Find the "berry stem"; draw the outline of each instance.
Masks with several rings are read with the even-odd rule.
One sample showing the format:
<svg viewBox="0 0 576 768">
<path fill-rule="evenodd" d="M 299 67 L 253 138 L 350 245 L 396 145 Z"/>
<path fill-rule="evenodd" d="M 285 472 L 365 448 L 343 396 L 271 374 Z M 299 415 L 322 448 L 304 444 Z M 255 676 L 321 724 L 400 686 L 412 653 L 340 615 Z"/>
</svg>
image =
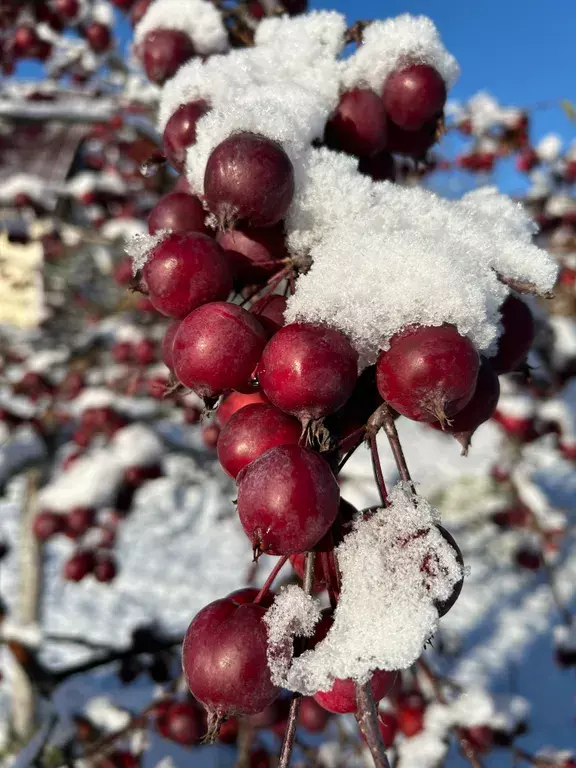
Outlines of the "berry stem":
<svg viewBox="0 0 576 768">
<path fill-rule="evenodd" d="M 402 480 L 409 483 L 413 486 L 412 480 L 409 472 L 404 454 L 394 420 L 388 407 L 385 403 L 381 408 L 383 409 L 383 427 L 389 442 L 395 461 L 399 473 Z"/>
<path fill-rule="evenodd" d="M 374 473 L 380 496 L 383 505 L 387 507 L 387 492 L 379 455 L 376 437 L 376 434 L 369 433 L 369 444 L 371 453 L 372 463 Z"/>
<path fill-rule="evenodd" d="M 291 265 L 287 265 L 278 272 L 270 277 L 263 286 L 260 286 L 241 302 L 239 305 L 243 307 L 257 297 L 262 298 L 275 289 L 282 280 L 288 276 L 288 274 L 292 268 Z"/>
<path fill-rule="evenodd" d="M 375 768 L 390 768 L 390 764 L 386 755 L 385 747 L 382 738 L 378 724 L 376 708 L 371 689 L 370 681 L 363 683 L 355 683 L 356 697 L 357 706 L 356 719 L 361 730 L 364 735 L 374 761 Z"/>
<path fill-rule="evenodd" d="M 253 604 L 259 604 L 262 599 L 266 596 L 274 580 L 289 558 L 289 555 L 283 555 L 277 562 L 270 573 L 259 593 L 255 599 Z"/>
<path fill-rule="evenodd" d="M 281 751 L 280 759 L 278 768 L 289 768 L 294 746 L 300 706 L 302 697 L 301 693 L 294 693 L 290 706 L 287 724 Z M 316 552 L 312 551 L 307 553 L 306 560 L 303 583 L 303 589 L 309 595 L 312 591 L 314 579 Z M 300 638 L 295 645 L 295 655 L 299 655 L 306 650 L 307 638 Z"/>
</svg>

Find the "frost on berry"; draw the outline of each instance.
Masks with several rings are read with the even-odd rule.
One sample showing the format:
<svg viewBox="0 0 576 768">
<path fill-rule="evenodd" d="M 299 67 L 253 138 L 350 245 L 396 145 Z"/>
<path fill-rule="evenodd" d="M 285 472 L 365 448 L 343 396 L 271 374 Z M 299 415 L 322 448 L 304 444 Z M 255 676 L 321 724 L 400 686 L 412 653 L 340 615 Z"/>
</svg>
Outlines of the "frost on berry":
<svg viewBox="0 0 576 768">
<path fill-rule="evenodd" d="M 399 484 L 391 491 L 389 508 L 376 511 L 371 518 L 358 522 L 336 551 L 341 575 L 342 589 L 333 624 L 325 639 L 293 661 L 287 673 L 277 667 L 274 658 L 268 658 L 275 680 L 281 680 L 284 687 L 309 695 L 331 688 L 335 678 L 351 678 L 365 682 L 375 669 L 394 670 L 408 668 L 420 655 L 425 643 L 434 633 L 438 619 L 436 604 L 447 600 L 462 577 L 462 569 L 453 550 L 437 528 L 438 514 L 425 499 L 416 495 L 404 484 Z"/>
<path fill-rule="evenodd" d="M 165 229 L 155 230 L 154 234 L 139 233 L 132 236 L 125 244 L 124 248 L 126 252 L 132 259 L 132 270 L 134 276 L 144 267 L 155 248 L 170 234 L 170 231 Z"/>
</svg>

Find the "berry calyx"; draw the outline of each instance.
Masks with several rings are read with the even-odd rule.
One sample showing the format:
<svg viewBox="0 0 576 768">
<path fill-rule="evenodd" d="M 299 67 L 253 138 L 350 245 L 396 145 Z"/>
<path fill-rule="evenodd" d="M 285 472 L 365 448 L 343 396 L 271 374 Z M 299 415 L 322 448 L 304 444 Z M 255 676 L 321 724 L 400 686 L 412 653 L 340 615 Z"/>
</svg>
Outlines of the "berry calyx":
<svg viewBox="0 0 576 768">
<path fill-rule="evenodd" d="M 339 487 L 327 462 L 315 452 L 296 445 L 282 445 L 269 450 L 246 467 L 237 479 L 239 484 L 237 507 L 241 523 L 252 544 L 255 554 L 265 553 L 276 555 L 292 554 L 309 550 L 322 538 L 336 518 L 339 505 Z"/>
<path fill-rule="evenodd" d="M 437 420 L 444 423 L 464 408 L 474 395 L 480 363 L 478 352 L 470 340 L 460 335 L 454 326 L 446 324 L 438 327 L 409 327 L 392 338 L 389 350 L 381 352 L 377 362 L 377 384 L 380 394 L 393 408 L 406 417 L 418 421 L 432 422 Z"/>
</svg>

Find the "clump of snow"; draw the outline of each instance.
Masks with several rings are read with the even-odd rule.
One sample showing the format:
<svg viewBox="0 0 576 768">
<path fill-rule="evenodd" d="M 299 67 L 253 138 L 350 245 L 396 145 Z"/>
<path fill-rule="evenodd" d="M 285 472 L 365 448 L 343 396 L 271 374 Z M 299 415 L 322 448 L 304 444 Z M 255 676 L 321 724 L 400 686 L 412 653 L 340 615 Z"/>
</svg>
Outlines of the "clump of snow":
<svg viewBox="0 0 576 768">
<path fill-rule="evenodd" d="M 136 275 L 145 265 L 152 251 L 170 234 L 170 230 L 162 229 L 153 234 L 143 233 L 133 235 L 125 244 L 125 251 L 132 259 L 132 267 L 133 275 Z"/>
<path fill-rule="evenodd" d="M 358 521 L 336 552 L 341 573 L 342 589 L 333 624 L 326 637 L 312 650 L 293 660 L 289 670 L 284 674 L 284 658 L 278 665 L 272 653 L 268 661 L 274 678 L 286 688 L 308 694 L 330 689 L 335 678 L 351 678 L 364 682 L 375 669 L 397 670 L 407 668 L 419 657 L 426 642 L 434 633 L 439 618 L 434 602 L 448 599 L 454 586 L 462 576 L 462 570 L 456 559 L 455 552 L 445 540 L 437 527 L 438 513 L 425 499 L 414 494 L 408 484 L 400 483 L 391 491 L 389 508 L 377 510 L 370 519 Z"/>
<path fill-rule="evenodd" d="M 315 627 L 321 616 L 319 602 L 306 593 L 297 585 L 289 585 L 281 590 L 275 599 L 273 605 L 267 610 L 264 620 L 268 628 L 268 653 L 269 665 L 272 671 L 272 678 L 275 684 L 281 685 L 289 670 L 292 658 L 294 636 L 309 637 L 313 635 Z"/>
<path fill-rule="evenodd" d="M 213 4 L 204 0 L 186 0 L 186 4 L 180 0 L 154 0 L 139 23 L 136 27 L 134 37 L 136 44 L 140 44 L 148 33 L 157 29 L 172 29 L 182 31 L 190 37 L 198 54 L 207 55 L 225 51 L 228 47 L 228 35 L 222 20 L 222 15 Z"/>
<path fill-rule="evenodd" d="M 146 223 L 140 220 L 129 218 L 120 218 L 116 219 L 111 219 L 105 222 L 100 229 L 100 233 L 104 238 L 112 240 L 129 238 L 139 234 L 145 234 L 147 231 Z"/>
<path fill-rule="evenodd" d="M 121 709 L 113 704 L 111 700 L 106 696 L 99 696 L 90 700 L 85 707 L 85 714 L 94 725 L 106 731 L 118 731 L 126 727 L 129 723 L 131 719 L 130 712 Z"/>
<path fill-rule="evenodd" d="M 481 91 L 468 100 L 467 104 L 462 108 L 458 110 L 458 121 L 469 120 L 471 125 L 472 133 L 480 136 L 486 133 L 492 128 L 501 124 L 510 125 L 517 121 L 520 116 L 520 110 L 514 107 L 503 107 L 487 92 Z"/>
<path fill-rule="evenodd" d="M 536 284 L 542 292 L 553 288 L 558 266 L 548 254 L 531 243 L 532 226 L 524 213 L 507 198 L 489 189 L 469 194 L 459 201 L 447 201 L 419 188 L 405 188 L 386 182 L 376 184 L 358 173 L 352 159 L 326 149 L 310 150 L 302 181 L 288 216 L 289 247 L 294 253 L 309 252 L 314 262 L 309 272 L 298 280 L 296 294 L 289 300 L 286 321 L 324 322 L 348 335 L 368 364 L 374 361 L 380 349 L 385 348 L 391 336 L 409 324 L 438 325 L 451 322 L 483 352 L 493 354 L 500 329 L 499 308 L 509 291 L 498 279 L 497 273 Z"/>
<path fill-rule="evenodd" d="M 564 625 L 560 625 L 554 628 L 553 634 L 556 646 L 565 651 L 573 653 L 576 652 L 576 622 L 574 622 L 568 626 Z"/>
<path fill-rule="evenodd" d="M 558 159 L 562 148 L 562 139 L 558 134 L 550 133 L 543 137 L 535 146 L 535 150 L 540 160 L 547 163 L 551 163 Z"/>
<path fill-rule="evenodd" d="M 66 191 L 73 196 L 79 197 L 87 193 L 95 190 L 107 193 L 121 195 L 126 193 L 126 185 L 122 178 L 117 173 L 107 172 L 102 172 L 84 171 L 74 176 L 66 185 Z"/>
<path fill-rule="evenodd" d="M 379 92 L 388 76 L 396 69 L 406 64 L 426 64 L 435 68 L 440 74 L 448 87 L 452 86 L 459 76 L 459 67 L 455 58 L 445 49 L 435 25 L 428 17 L 405 14 L 398 17 L 370 23 L 363 32 L 363 43 L 354 54 L 343 65 L 343 84 L 347 87 L 366 85 Z"/>
</svg>

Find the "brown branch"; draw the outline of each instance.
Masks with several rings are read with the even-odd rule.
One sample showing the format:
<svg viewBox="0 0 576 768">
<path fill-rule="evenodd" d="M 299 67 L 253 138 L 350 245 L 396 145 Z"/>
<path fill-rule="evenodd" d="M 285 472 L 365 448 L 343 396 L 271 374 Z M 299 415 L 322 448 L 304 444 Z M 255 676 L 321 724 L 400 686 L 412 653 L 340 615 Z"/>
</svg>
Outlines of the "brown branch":
<svg viewBox="0 0 576 768">
<path fill-rule="evenodd" d="M 387 493 L 386 486 L 382 470 L 378 449 L 376 437 L 374 434 L 370 433 L 368 438 L 372 461 L 372 464 L 375 478 L 383 506 L 387 506 Z"/>
<path fill-rule="evenodd" d="M 355 717 L 363 734 L 374 761 L 375 768 L 390 768 L 384 744 L 378 723 L 376 707 L 373 696 L 370 681 L 363 683 L 355 683 L 357 710 Z"/>
<path fill-rule="evenodd" d="M 280 760 L 278 768 L 289 768 L 294 747 L 299 712 L 302 696 L 300 693 L 294 693 L 290 705 L 287 724 L 281 751 Z M 307 553 L 306 560 L 303 584 L 304 591 L 308 594 L 312 592 L 314 577 L 316 553 L 313 551 Z M 295 655 L 299 655 L 306 650 L 306 638 L 301 638 L 301 642 L 298 642 L 298 646 L 295 650 Z"/>
<path fill-rule="evenodd" d="M 533 295 L 543 298 L 550 299 L 554 299 L 554 293 L 551 291 L 542 292 L 538 287 L 531 283 L 522 281 L 507 277 L 496 272 L 497 277 L 499 281 L 518 293 Z"/>
</svg>

